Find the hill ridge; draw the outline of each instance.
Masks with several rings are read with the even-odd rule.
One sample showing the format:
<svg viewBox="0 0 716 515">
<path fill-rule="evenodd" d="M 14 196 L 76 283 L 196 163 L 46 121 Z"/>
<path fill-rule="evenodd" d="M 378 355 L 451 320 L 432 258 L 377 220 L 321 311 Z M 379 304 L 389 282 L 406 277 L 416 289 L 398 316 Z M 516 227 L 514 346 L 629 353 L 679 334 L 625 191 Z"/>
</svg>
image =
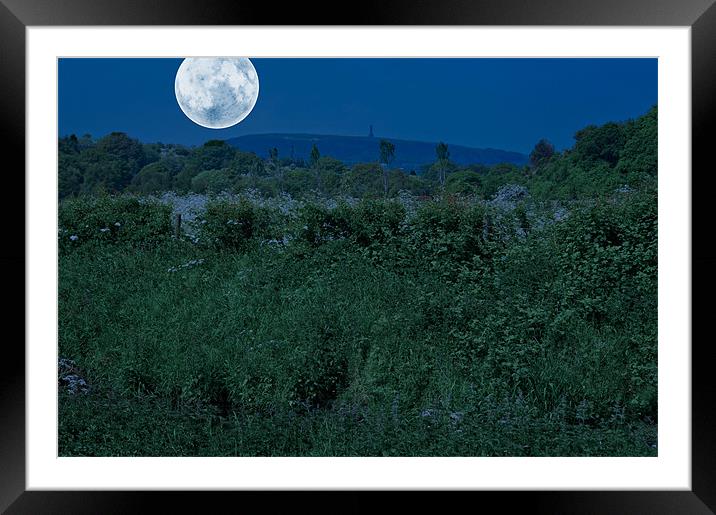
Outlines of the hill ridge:
<svg viewBox="0 0 716 515">
<path fill-rule="evenodd" d="M 373 162 L 378 160 L 378 145 L 381 138 L 391 142 L 396 146 L 394 167 L 416 169 L 435 161 L 435 142 L 386 137 L 305 133 L 259 133 L 240 136 L 224 140 L 229 144 L 244 151 L 253 152 L 262 157 L 267 157 L 269 148 L 277 147 L 280 156 L 308 160 L 312 145 L 316 144 L 322 156 L 331 156 L 350 165 L 362 162 Z M 452 160 L 458 165 L 511 163 L 519 165 L 526 164 L 529 158 L 520 152 L 491 148 L 480 148 L 448 143 Z"/>
</svg>

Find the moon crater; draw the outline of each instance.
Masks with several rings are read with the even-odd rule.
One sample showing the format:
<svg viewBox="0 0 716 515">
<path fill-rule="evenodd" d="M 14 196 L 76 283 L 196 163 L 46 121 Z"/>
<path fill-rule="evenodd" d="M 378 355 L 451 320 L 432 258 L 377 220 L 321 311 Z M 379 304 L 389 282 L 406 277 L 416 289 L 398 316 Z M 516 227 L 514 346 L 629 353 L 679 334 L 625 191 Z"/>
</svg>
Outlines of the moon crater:
<svg viewBox="0 0 716 515">
<path fill-rule="evenodd" d="M 194 122 L 204 127 L 215 129 L 227 128 L 239 123 L 251 112 L 257 101 L 259 89 L 258 75 L 250 59 L 242 57 L 186 58 L 177 71 L 175 82 L 175 93 L 178 104 L 186 116 Z"/>
</svg>

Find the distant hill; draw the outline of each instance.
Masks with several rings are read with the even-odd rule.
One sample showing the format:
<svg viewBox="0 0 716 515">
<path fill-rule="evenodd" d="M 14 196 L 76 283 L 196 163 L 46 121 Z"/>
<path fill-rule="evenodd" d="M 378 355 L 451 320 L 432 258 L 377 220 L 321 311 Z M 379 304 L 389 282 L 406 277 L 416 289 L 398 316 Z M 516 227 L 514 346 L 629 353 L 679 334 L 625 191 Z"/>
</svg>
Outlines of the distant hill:
<svg viewBox="0 0 716 515">
<path fill-rule="evenodd" d="M 304 134 L 256 134 L 242 136 L 226 140 L 228 144 L 244 151 L 253 152 L 262 157 L 267 157 L 269 148 L 277 148 L 280 156 L 308 160 L 312 146 L 316 144 L 322 156 L 331 156 L 350 165 L 357 163 L 378 161 L 378 149 L 380 138 L 367 136 L 347 136 Z M 521 153 L 489 148 L 475 148 L 449 144 L 450 160 L 460 165 L 510 163 L 520 165 L 528 163 L 528 157 Z M 384 138 L 395 144 L 395 156 L 394 167 L 417 171 L 421 166 L 435 162 L 435 147 L 438 142 L 427 142 Z"/>
</svg>

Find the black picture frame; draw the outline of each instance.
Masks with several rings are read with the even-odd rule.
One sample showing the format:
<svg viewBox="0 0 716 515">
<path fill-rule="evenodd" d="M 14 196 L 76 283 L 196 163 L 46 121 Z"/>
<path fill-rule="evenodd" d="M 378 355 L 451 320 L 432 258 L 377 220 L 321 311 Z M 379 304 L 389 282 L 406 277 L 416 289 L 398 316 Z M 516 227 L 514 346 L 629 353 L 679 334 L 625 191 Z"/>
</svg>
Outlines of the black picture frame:
<svg viewBox="0 0 716 515">
<path fill-rule="evenodd" d="M 716 0 L 555 0 L 527 2 L 523 0 L 391 0 L 344 3 L 287 3 L 278 8 L 269 2 L 164 0 L 0 0 L 0 72 L 2 76 L 0 100 L 1 140 L 5 189 L 10 192 L 3 204 L 8 218 L 4 226 L 4 242 L 0 256 L 3 284 L 14 292 L 4 311 L 5 327 L 16 329 L 25 318 L 25 183 L 24 178 L 25 154 L 25 32 L 26 26 L 113 25 L 420 25 L 691 26 L 692 48 L 692 342 L 673 342 L 692 346 L 692 491 L 474 492 L 467 494 L 451 494 L 450 504 L 460 501 L 459 495 L 471 495 L 466 501 L 474 507 L 496 502 L 505 507 L 521 507 L 537 513 L 713 513 L 716 509 L 716 405 L 710 371 L 710 339 L 705 337 L 707 317 L 716 266 L 716 250 L 695 235 L 710 234 L 711 217 L 698 196 L 712 195 L 713 168 L 710 136 L 716 123 Z M 225 501 L 239 508 L 255 501 L 271 512 L 275 502 L 287 499 L 274 493 L 206 492 L 131 492 L 25 491 L 25 362 L 23 325 L 18 334 L 7 330 L 2 352 L 3 370 L 0 376 L 0 509 L 12 513 L 119 513 L 149 511 L 148 502 L 162 502 L 162 512 L 176 505 L 186 509 L 206 506 L 208 502 Z M 384 500 L 375 493 L 348 492 L 335 499 L 322 498 L 319 504 L 300 492 L 290 496 L 293 507 L 309 502 L 313 510 L 352 512 L 372 508 Z M 421 491 L 401 498 L 402 508 L 425 507 L 428 500 Z M 440 495 L 429 499 L 445 507 Z M 9 156 L 16 158 L 10 167 Z"/>
</svg>

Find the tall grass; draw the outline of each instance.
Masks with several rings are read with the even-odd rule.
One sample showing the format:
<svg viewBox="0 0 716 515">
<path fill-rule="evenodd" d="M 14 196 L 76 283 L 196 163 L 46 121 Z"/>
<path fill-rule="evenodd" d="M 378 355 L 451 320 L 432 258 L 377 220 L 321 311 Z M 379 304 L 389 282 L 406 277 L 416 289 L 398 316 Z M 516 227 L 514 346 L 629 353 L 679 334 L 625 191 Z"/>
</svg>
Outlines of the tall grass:
<svg viewBox="0 0 716 515">
<path fill-rule="evenodd" d="M 95 241 L 62 249 L 59 266 L 59 355 L 75 360 L 92 388 L 90 395 L 60 394 L 60 455 L 258 455 L 357 456 L 410 455 L 541 456 L 656 455 L 656 200 L 652 194 L 634 194 L 620 200 L 576 210 L 564 221 L 535 229 L 530 207 L 498 214 L 482 204 L 426 203 L 409 217 L 399 204 L 379 201 L 334 207 L 308 206 L 288 215 L 245 204 L 210 206 L 198 243 L 171 238 L 171 231 L 143 246 L 132 240 Z M 64 219 L 82 226 L 79 215 Z"/>
</svg>

